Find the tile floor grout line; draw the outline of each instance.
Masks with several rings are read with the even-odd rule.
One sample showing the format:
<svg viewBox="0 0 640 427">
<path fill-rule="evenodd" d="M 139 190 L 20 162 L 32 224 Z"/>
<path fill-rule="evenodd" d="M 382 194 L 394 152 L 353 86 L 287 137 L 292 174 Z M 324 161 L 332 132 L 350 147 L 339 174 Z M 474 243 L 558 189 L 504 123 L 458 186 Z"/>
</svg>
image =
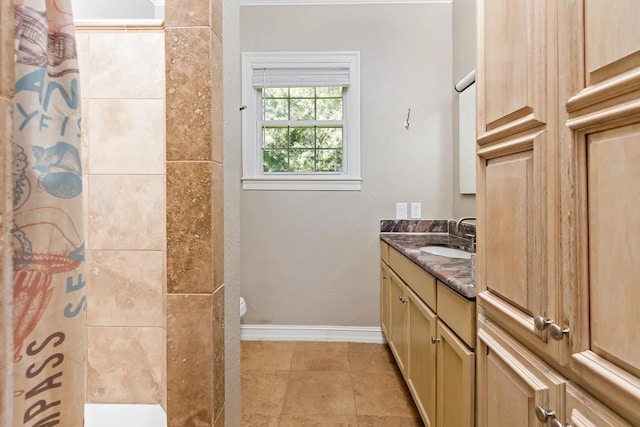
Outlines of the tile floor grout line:
<svg viewBox="0 0 640 427">
<path fill-rule="evenodd" d="M 384 373 L 397 377 L 398 372 L 393 360 L 389 355 L 388 347 L 381 345 L 363 346 L 346 344 L 346 354 L 336 354 L 335 344 L 325 343 L 329 349 L 323 352 L 323 343 L 318 343 L 299 354 L 300 359 L 294 359 L 295 351 L 304 348 L 296 343 L 284 350 L 275 343 L 271 345 L 245 345 L 243 354 L 246 362 L 245 369 L 245 387 L 255 384 L 248 372 L 255 372 L 255 378 L 265 377 L 259 372 L 277 372 L 273 367 L 282 366 L 282 354 L 290 354 L 289 368 L 286 372 L 286 380 L 280 410 L 272 415 L 247 412 L 242 412 L 243 420 L 242 427 L 250 427 L 256 425 L 265 425 L 264 421 L 277 425 L 294 422 L 319 422 L 333 420 L 334 426 L 337 419 L 341 423 L 345 422 L 349 425 L 362 426 L 378 420 L 386 425 L 395 422 L 406 422 L 412 425 L 418 426 L 422 425 L 420 418 L 415 416 L 413 412 L 417 412 L 412 397 L 403 389 L 402 407 L 407 408 L 413 407 L 411 413 L 405 413 L 405 409 L 398 415 L 396 406 L 389 414 L 371 415 L 361 414 L 358 408 L 356 396 L 356 383 L 358 378 L 371 386 L 371 381 L 376 382 L 375 378 Z M 324 408 L 330 413 L 314 414 L 295 414 L 284 413 L 284 404 L 287 398 L 287 393 L 295 391 L 291 388 L 290 380 L 293 374 L 292 370 L 295 360 L 302 369 L 296 372 L 315 373 L 316 377 L 322 378 L 323 374 L 330 372 L 342 375 L 348 382 L 343 382 L 342 391 L 344 397 L 351 395 L 353 399 L 354 411 L 348 414 L 329 411 L 329 407 Z M 255 399 L 267 403 L 274 397 L 268 379 L 266 385 L 258 386 L 258 389 L 245 389 L 243 402 L 247 402 L 246 398 Z M 359 354 L 351 362 L 350 353 Z M 262 368 L 254 370 L 246 370 L 248 366 Z M 314 366 L 326 367 L 331 369 L 314 369 Z M 372 406 L 365 398 L 365 407 Z M 283 380 L 285 376 L 285 370 L 281 370 Z M 273 351 L 273 357 L 269 357 L 269 351 Z M 252 357 L 250 352 L 251 348 L 255 351 Z M 255 410 L 259 410 L 259 406 L 252 406 Z M 349 347 L 353 347 L 353 352 L 349 352 Z M 364 389 L 366 397 L 370 394 Z M 256 391 L 263 394 L 255 395 Z M 304 393 L 301 399 L 304 403 Z M 347 408 L 343 408 L 336 411 L 342 411 Z"/>
</svg>

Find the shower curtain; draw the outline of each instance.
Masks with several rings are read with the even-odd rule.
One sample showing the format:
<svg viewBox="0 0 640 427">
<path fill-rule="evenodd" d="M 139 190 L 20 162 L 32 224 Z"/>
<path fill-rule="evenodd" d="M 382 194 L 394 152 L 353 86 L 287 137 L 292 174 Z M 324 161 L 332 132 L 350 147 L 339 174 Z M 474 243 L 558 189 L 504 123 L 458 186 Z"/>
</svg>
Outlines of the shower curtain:
<svg viewBox="0 0 640 427">
<path fill-rule="evenodd" d="M 14 220 L 12 231 L 13 245 L 13 324 L 14 341 L 13 364 L 14 391 L 13 426 L 53 426 L 78 427 L 83 425 L 84 398 L 85 312 L 84 240 L 82 206 L 82 173 L 80 149 L 81 127 L 78 62 L 70 0 L 15 0 L 15 90 L 12 175 Z"/>
</svg>

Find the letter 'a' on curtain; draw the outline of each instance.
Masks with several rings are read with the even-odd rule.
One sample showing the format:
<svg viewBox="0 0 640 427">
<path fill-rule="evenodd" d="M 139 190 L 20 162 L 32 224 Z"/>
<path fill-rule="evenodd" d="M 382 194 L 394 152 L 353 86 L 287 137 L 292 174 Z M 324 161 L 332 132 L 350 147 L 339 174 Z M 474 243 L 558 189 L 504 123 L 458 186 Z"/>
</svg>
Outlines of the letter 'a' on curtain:
<svg viewBox="0 0 640 427">
<path fill-rule="evenodd" d="M 82 171 L 80 149 L 81 135 L 79 73 L 71 4 L 70 0 L 15 0 L 15 91 L 13 149 L 13 195 L 14 221 L 12 230 L 13 248 L 13 292 L 14 348 L 13 357 L 14 389 L 13 426 L 53 425 L 79 427 L 83 425 L 84 399 L 84 313 L 85 309 L 84 236 L 82 218 Z"/>
</svg>

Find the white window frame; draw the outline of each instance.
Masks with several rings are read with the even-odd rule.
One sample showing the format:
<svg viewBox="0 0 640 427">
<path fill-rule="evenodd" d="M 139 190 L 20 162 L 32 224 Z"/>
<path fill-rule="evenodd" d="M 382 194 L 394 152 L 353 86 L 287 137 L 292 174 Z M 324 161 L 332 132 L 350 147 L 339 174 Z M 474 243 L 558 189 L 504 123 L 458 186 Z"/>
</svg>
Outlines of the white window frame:
<svg viewBox="0 0 640 427">
<path fill-rule="evenodd" d="M 360 93 L 360 52 L 348 52 L 246 52 L 242 54 L 242 153 L 243 173 L 242 180 L 243 190 L 361 190 Z M 263 173 L 263 167 L 259 131 L 261 116 L 261 97 L 258 88 L 254 87 L 252 79 L 254 69 L 265 68 L 325 68 L 329 69 L 339 67 L 349 69 L 349 84 L 344 93 L 343 111 L 345 123 L 343 130 L 343 172 L 321 172 L 297 173 L 293 172 L 271 173 Z"/>
</svg>

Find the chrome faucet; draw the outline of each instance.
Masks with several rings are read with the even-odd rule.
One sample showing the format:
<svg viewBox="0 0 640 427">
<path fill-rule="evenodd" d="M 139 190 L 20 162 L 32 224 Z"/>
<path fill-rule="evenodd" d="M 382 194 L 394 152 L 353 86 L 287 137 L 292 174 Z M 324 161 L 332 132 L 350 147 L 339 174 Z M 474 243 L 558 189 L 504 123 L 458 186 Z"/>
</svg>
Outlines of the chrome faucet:
<svg viewBox="0 0 640 427">
<path fill-rule="evenodd" d="M 462 222 L 471 220 L 476 221 L 476 217 L 464 217 L 460 219 L 456 222 L 455 230 L 457 234 L 459 231 L 460 226 Z"/>
<path fill-rule="evenodd" d="M 466 221 L 471 220 L 475 221 L 477 219 L 474 217 L 463 217 L 456 222 L 455 232 L 459 234 L 459 229 L 462 222 Z M 476 238 L 475 234 L 466 234 L 465 236 L 469 238 L 471 242 L 470 246 L 472 252 L 475 252 L 476 248 L 476 244 L 475 239 Z"/>
</svg>

